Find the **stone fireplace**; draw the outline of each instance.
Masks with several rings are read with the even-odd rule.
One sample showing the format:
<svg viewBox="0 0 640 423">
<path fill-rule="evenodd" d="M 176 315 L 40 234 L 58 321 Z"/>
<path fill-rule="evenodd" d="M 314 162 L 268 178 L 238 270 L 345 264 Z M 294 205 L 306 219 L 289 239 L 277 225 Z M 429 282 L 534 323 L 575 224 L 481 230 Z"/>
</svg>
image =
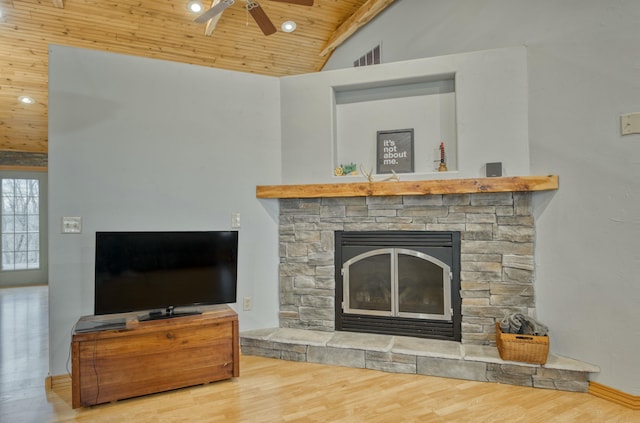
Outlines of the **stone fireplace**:
<svg viewBox="0 0 640 423">
<path fill-rule="evenodd" d="M 280 199 L 280 327 L 329 331 L 336 330 L 335 310 L 336 292 L 335 231 L 452 231 L 461 233 L 460 269 L 461 323 L 461 339 L 462 343 L 491 344 L 495 338 L 494 322 L 509 313 L 535 314 L 534 289 L 534 220 L 531 209 L 531 192 L 510 192 L 488 193 L 382 196 L 374 197 L 302 198 Z"/>
<path fill-rule="evenodd" d="M 535 227 L 531 204 L 533 192 L 558 189 L 558 176 L 537 176 L 375 183 L 263 186 L 257 187 L 257 198 L 280 198 L 280 298 L 279 327 L 242 332 L 240 338 L 243 354 L 402 373 L 408 373 L 554 389 L 585 392 L 589 389 L 589 374 L 600 371 L 596 366 L 552 354 L 544 365 L 501 360 L 495 345 L 495 322 L 510 313 L 535 314 L 534 287 L 534 249 Z M 339 285 L 345 267 L 336 263 L 336 235 L 345 232 L 362 235 L 388 233 L 407 235 L 413 233 L 454 233 L 460 236 L 459 272 L 454 262 L 452 274 L 459 273 L 459 286 L 450 286 L 457 291 L 461 300 L 459 314 L 453 309 L 451 315 L 460 317 L 460 341 L 390 332 L 355 332 L 338 320 L 336 303 L 344 301 L 344 289 Z M 423 300 L 420 308 L 426 304 L 428 317 L 435 317 L 448 306 L 432 308 L 431 301 Z M 416 247 L 391 246 L 388 261 L 398 260 L 391 257 Z M 447 263 L 436 255 L 426 259 L 440 265 Z M 355 251 L 346 261 L 368 254 Z M 356 288 L 353 295 L 368 299 Z M 420 309 L 410 304 L 409 315 Z M 362 304 L 347 307 L 359 310 Z M 374 308 L 382 308 L 377 300 Z M 448 321 L 450 316 L 442 316 L 442 320 Z"/>
</svg>

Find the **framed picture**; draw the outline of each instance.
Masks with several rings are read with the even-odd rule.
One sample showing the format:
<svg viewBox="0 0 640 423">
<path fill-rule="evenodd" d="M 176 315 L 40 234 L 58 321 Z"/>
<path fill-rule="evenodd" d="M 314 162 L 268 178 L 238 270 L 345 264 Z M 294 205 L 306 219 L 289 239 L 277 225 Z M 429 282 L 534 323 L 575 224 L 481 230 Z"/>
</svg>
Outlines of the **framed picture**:
<svg viewBox="0 0 640 423">
<path fill-rule="evenodd" d="M 377 163 L 376 172 L 379 174 L 385 174 L 394 172 L 399 173 L 409 173 L 414 172 L 414 128 L 409 129 L 377 131 L 377 157 L 376 155 Z"/>
</svg>

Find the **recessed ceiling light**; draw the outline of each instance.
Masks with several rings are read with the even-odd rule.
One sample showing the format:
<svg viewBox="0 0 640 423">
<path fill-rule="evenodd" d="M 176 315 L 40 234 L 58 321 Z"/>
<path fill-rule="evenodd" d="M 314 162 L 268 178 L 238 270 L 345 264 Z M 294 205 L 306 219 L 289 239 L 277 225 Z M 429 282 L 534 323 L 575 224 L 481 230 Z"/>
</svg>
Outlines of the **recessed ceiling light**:
<svg viewBox="0 0 640 423">
<path fill-rule="evenodd" d="M 26 96 L 21 96 L 18 98 L 21 103 L 26 104 L 34 104 L 35 102 L 35 101 L 32 97 Z"/>
<path fill-rule="evenodd" d="M 194 0 L 188 2 L 187 7 L 188 10 L 194 13 L 200 13 L 203 9 L 202 3 L 200 1 Z"/>
<path fill-rule="evenodd" d="M 281 25 L 281 29 L 285 32 L 288 33 L 293 32 L 296 28 L 296 23 L 293 21 L 286 21 Z"/>
</svg>

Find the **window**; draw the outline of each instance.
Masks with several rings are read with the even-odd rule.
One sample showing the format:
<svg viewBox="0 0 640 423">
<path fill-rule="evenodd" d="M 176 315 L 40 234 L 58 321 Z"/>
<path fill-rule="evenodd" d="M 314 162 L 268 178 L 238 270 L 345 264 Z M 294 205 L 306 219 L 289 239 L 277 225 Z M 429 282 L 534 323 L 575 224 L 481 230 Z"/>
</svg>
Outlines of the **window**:
<svg viewBox="0 0 640 423">
<path fill-rule="evenodd" d="M 40 185 L 38 179 L 2 179 L 1 206 L 1 241 L 0 245 L 1 259 L 1 270 L 11 270 L 36 269 L 40 268 L 40 204 L 39 195 Z"/>
</svg>

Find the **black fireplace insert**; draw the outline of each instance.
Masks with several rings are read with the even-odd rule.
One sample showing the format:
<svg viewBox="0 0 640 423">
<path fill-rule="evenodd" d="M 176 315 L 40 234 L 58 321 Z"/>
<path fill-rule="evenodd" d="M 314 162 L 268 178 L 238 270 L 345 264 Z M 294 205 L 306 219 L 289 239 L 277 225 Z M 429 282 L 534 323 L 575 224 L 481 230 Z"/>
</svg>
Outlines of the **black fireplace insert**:
<svg viewBox="0 0 640 423">
<path fill-rule="evenodd" d="M 335 231 L 336 298 L 336 330 L 409 336 L 460 341 L 461 337 L 460 255 L 460 233 L 452 231 L 371 231 L 359 232 Z"/>
</svg>

